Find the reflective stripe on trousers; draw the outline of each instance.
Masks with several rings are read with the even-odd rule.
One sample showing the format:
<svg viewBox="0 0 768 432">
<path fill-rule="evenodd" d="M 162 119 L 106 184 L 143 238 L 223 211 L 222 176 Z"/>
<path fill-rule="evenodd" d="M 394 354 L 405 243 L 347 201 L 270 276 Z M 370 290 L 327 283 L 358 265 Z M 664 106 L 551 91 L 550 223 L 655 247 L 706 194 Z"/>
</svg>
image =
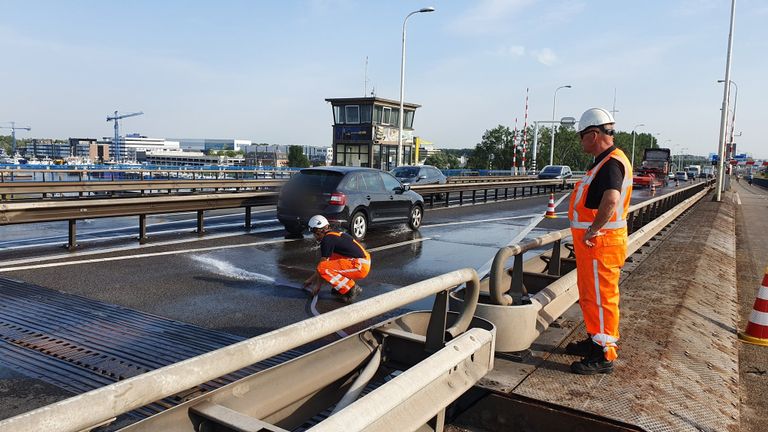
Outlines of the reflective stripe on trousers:
<svg viewBox="0 0 768 432">
<path fill-rule="evenodd" d="M 619 338 L 619 284 L 620 270 L 625 261 L 627 244 L 626 229 L 608 230 L 601 230 L 602 234 L 592 239 L 594 247 L 588 247 L 582 243 L 586 230 L 572 229 L 577 266 L 577 282 L 579 293 L 579 302 L 584 318 L 587 332 L 591 335 L 593 341 L 603 347 L 606 359 L 613 360 L 618 357 L 616 343 Z"/>
<path fill-rule="evenodd" d="M 321 261 L 317 267 L 317 271 L 324 280 L 328 282 L 341 294 L 346 294 L 355 284 L 355 280 L 363 279 L 367 276 L 370 270 L 370 255 L 366 253 L 366 258 L 349 258 L 333 253 L 329 260 Z"/>
</svg>

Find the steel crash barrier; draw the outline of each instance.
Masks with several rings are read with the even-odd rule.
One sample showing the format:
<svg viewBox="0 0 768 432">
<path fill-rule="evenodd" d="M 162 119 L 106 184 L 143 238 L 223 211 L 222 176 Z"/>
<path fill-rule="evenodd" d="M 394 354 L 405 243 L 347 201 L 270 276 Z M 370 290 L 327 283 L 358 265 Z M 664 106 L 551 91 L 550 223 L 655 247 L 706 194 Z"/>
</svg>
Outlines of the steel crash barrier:
<svg viewBox="0 0 768 432">
<path fill-rule="evenodd" d="M 147 242 L 146 215 L 197 211 L 197 234 L 204 235 L 205 211 L 223 209 L 244 208 L 244 228 L 250 231 L 252 207 L 276 204 L 279 192 L 272 190 L 246 192 L 205 193 L 130 197 L 53 199 L 17 202 L 0 201 L 0 225 L 63 221 L 68 221 L 68 249 L 73 250 L 77 247 L 77 221 L 82 219 L 135 216 L 139 217 L 138 241 L 143 244 Z M 479 201 L 504 200 L 551 192 L 564 184 L 561 180 L 535 180 L 537 181 L 494 182 L 453 185 L 413 186 L 414 191 L 426 194 L 428 206 L 434 205 L 436 196 L 443 194 L 446 205 L 455 204 L 461 205 L 470 200 L 474 204 Z M 250 182 L 232 181 L 240 184 L 249 183 L 260 189 L 278 187 L 276 182 L 259 180 Z M 191 188 L 206 189 L 207 181 L 192 182 L 175 182 Z M 70 192 L 86 192 L 101 185 L 88 184 Z M 9 186 L 22 188 L 26 187 L 23 183 Z M 128 187 L 136 189 L 136 185 L 132 182 Z M 161 190 L 171 187 L 166 184 Z M 458 195 L 458 201 L 451 200 Z"/>
<path fill-rule="evenodd" d="M 476 315 L 494 323 L 497 330 L 496 352 L 513 353 L 524 352 L 547 328 L 578 300 L 578 290 L 576 284 L 575 260 L 572 246 L 563 242 L 570 238 L 570 228 L 546 234 L 528 242 L 506 247 L 499 250 L 493 261 L 489 277 L 481 280 L 481 295 Z M 655 198 L 629 207 L 628 230 L 629 234 L 627 256 L 631 255 L 656 235 L 666 226 L 706 195 L 713 186 L 713 181 L 706 181 L 681 189 L 671 194 Z M 524 253 L 551 246 L 550 251 L 540 259 L 524 260 Z M 460 305 L 464 302 L 462 291 L 451 292 L 452 304 Z M 509 258 L 514 258 L 512 268 L 506 268 Z"/>
<path fill-rule="evenodd" d="M 174 192 L 198 193 L 206 191 L 217 191 L 221 190 L 237 192 L 251 190 L 276 190 L 284 184 L 285 180 L 239 180 L 227 179 L 199 180 L 169 179 L 163 180 L 98 181 L 74 182 L 65 181 L 45 182 L 0 182 L 0 200 L 7 201 L 29 195 L 39 195 L 43 198 L 54 197 L 64 198 L 103 197 L 132 192 L 141 196 L 161 193 L 170 194 Z"/>
<path fill-rule="evenodd" d="M 411 312 L 389 319 L 294 359 L 244 378 L 122 429 L 126 431 L 285 431 L 290 430 L 339 431 L 443 430 L 446 407 L 471 387 L 493 367 L 495 330 L 492 324 L 474 316 L 479 290 L 478 274 L 472 269 L 461 269 L 417 283 L 296 323 L 230 346 L 97 389 L 0 422 L 1 432 L 82 431 L 110 423 L 125 413 L 276 355 L 387 313 L 429 296 L 436 295 L 432 311 Z M 448 291 L 466 283 L 467 300 L 459 313 L 448 312 Z"/>
</svg>

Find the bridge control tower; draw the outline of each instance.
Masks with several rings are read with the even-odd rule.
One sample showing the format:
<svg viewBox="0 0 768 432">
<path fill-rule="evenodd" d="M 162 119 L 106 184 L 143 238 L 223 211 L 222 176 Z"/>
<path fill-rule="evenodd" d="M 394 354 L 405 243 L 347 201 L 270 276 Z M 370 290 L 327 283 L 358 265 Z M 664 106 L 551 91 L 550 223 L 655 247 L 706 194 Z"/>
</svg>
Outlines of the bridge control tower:
<svg viewBox="0 0 768 432">
<path fill-rule="evenodd" d="M 334 118 L 333 129 L 333 165 L 369 167 L 390 170 L 397 165 L 398 153 L 399 101 L 375 97 L 361 97 L 359 98 L 330 98 L 325 100 L 332 104 Z M 404 102 L 403 141 L 403 160 L 405 164 L 410 164 L 412 160 L 414 142 L 413 123 L 415 112 L 421 105 Z"/>
</svg>

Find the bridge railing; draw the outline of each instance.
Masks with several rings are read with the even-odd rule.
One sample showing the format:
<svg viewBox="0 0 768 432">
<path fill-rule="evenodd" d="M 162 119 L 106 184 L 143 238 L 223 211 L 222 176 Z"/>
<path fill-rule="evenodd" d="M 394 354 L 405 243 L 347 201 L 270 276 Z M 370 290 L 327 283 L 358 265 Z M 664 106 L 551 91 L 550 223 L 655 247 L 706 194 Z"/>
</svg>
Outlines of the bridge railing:
<svg viewBox="0 0 768 432">
<path fill-rule="evenodd" d="M 578 291 L 576 285 L 575 261 L 572 256 L 561 258 L 561 243 L 570 237 L 570 229 L 566 229 L 549 233 L 528 242 L 502 248 L 497 253 L 492 264 L 489 280 L 489 304 L 479 304 L 477 315 L 494 323 L 499 330 L 497 334 L 497 346 L 512 346 L 511 351 L 524 350 L 553 322 L 578 300 Z M 715 182 L 709 180 L 683 188 L 672 194 L 658 197 L 630 207 L 628 221 L 629 232 L 627 256 L 631 255 L 680 215 L 706 195 Z M 524 253 L 552 244 L 552 251 L 548 261 L 546 274 L 529 275 L 524 269 Z M 514 257 L 512 269 L 506 267 L 507 261 Z M 568 271 L 561 275 L 561 266 L 567 266 Z M 535 288 L 535 292 L 529 292 L 526 283 Z M 526 281 L 526 276 L 537 276 Z"/>
<path fill-rule="evenodd" d="M 319 315 L 247 340 L 128 379 L 1 421 L 0 432 L 83 431 L 104 423 L 122 414 L 230 373 L 284 352 L 301 346 L 354 325 L 382 315 L 432 295 L 437 295 L 426 336 L 426 345 L 440 348 L 466 331 L 474 315 L 479 291 L 478 277 L 474 269 L 460 269 Z M 468 300 L 453 325 L 446 328 L 447 291 L 466 283 Z M 389 406 L 419 391 L 411 384 L 406 396 L 395 389 L 383 392 Z M 357 417 L 371 414 L 357 410 Z M 350 410 L 340 418 L 350 419 Z M 379 415 L 384 414 L 379 407 L 374 410 Z M 334 430 L 323 427 L 317 430 Z M 371 404 L 360 404 L 365 408 Z M 462 349 L 457 345 L 454 350 Z"/>
</svg>

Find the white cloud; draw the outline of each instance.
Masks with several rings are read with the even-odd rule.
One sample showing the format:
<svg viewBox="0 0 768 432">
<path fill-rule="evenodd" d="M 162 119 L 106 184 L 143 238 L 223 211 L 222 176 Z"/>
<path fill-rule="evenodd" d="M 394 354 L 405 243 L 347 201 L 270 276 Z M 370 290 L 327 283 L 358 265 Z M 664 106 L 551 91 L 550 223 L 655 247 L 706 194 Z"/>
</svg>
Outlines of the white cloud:
<svg viewBox="0 0 768 432">
<path fill-rule="evenodd" d="M 542 48 L 544 49 L 536 50 L 532 51 L 532 54 L 537 61 L 547 66 L 550 66 L 556 63 L 558 59 L 555 53 L 551 49 L 547 48 Z"/>
</svg>

